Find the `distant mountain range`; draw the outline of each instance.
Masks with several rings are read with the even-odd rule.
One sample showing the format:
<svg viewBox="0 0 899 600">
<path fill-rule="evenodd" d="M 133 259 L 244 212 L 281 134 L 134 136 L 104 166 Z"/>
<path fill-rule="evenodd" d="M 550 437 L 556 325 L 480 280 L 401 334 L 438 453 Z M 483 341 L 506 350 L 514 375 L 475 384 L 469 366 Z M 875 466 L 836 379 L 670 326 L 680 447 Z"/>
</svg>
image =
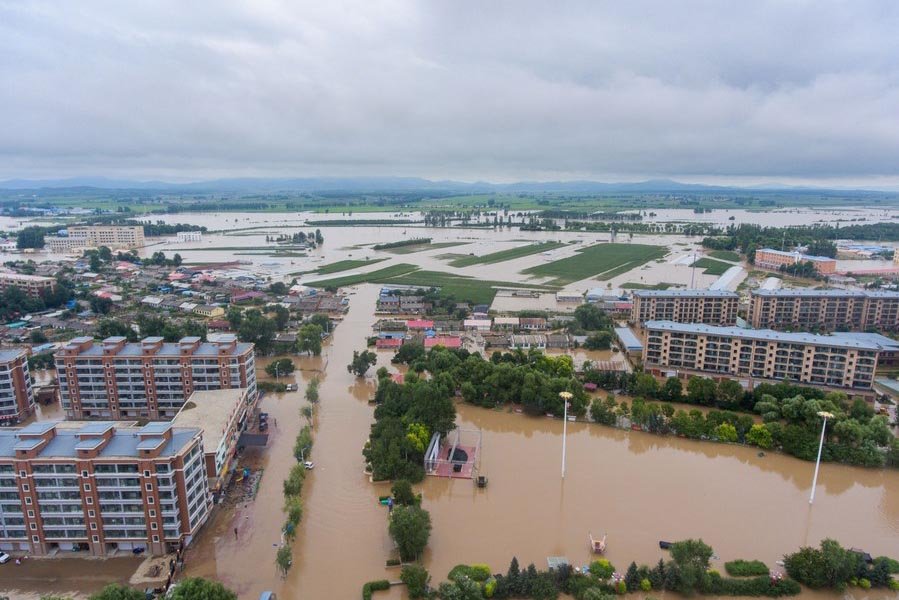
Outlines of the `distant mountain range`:
<svg viewBox="0 0 899 600">
<path fill-rule="evenodd" d="M 733 186 L 720 186 L 680 182 L 666 179 L 655 179 L 638 182 L 610 183 L 584 180 L 572 181 L 529 181 L 501 184 L 485 182 L 463 182 L 447 180 L 433 181 L 428 179 L 407 177 L 291 178 L 237 178 L 178 183 L 159 181 L 143 181 L 94 177 L 76 177 L 72 178 L 35 180 L 29 179 L 13 179 L 0 182 L 0 189 L 9 190 L 78 189 L 128 190 L 177 193 L 220 192 L 255 193 L 300 192 L 311 193 L 318 192 L 385 193 L 390 192 L 501 193 L 530 193 L 551 192 L 574 193 L 610 193 L 619 192 L 642 193 L 732 193 L 742 191 L 748 192 L 841 193 L 849 191 L 864 194 L 895 193 L 899 190 L 887 188 L 869 189 L 855 189 L 791 186 L 780 184 L 770 184 L 745 187 Z"/>
</svg>

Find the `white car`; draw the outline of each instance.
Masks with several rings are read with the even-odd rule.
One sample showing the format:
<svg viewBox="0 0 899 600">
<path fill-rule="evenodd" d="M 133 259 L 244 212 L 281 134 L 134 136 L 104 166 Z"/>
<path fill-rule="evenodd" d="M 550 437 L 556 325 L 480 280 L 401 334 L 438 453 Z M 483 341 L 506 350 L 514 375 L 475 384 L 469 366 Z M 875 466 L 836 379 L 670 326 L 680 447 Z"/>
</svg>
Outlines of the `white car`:
<svg viewBox="0 0 899 600">
<path fill-rule="evenodd" d="M 0 551 L 0 564 L 2 564 L 6 563 L 11 559 L 10 555 L 2 551 Z"/>
<path fill-rule="evenodd" d="M 305 469 L 309 470 L 313 469 L 315 465 L 314 464 L 312 461 L 305 461 L 304 464 Z"/>
</svg>

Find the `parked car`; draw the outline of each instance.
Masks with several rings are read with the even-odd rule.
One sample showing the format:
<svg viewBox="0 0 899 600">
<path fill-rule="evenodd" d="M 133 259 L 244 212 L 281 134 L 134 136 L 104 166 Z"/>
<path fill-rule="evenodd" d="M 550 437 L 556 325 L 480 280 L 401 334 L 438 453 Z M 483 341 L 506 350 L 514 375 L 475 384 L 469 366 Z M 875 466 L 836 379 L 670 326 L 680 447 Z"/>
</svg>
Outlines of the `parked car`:
<svg viewBox="0 0 899 600">
<path fill-rule="evenodd" d="M 309 470 L 313 469 L 315 465 L 314 464 L 312 461 L 305 461 L 304 464 L 305 469 Z"/>
<path fill-rule="evenodd" d="M 11 558 L 10 555 L 2 551 L 0 551 L 0 564 L 4 564 L 8 562 Z"/>
</svg>

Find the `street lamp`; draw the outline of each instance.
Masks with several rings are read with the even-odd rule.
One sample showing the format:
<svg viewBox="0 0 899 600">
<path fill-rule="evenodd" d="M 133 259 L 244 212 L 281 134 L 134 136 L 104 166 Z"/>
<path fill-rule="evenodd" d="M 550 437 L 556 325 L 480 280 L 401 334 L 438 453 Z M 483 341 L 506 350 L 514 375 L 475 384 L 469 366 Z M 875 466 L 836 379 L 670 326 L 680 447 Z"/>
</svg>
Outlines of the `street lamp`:
<svg viewBox="0 0 899 600">
<path fill-rule="evenodd" d="M 564 401 L 563 431 L 562 458 L 561 469 L 561 476 L 563 480 L 565 478 L 566 462 L 566 452 L 567 430 L 567 411 L 569 402 L 574 394 L 564 391 L 559 393 L 560 398 Z"/>
<path fill-rule="evenodd" d="M 823 447 L 827 419 L 835 417 L 832 413 L 825 411 L 820 411 L 816 414 L 823 419 L 822 431 L 819 446 L 814 474 L 813 484 L 809 501 L 810 506 L 814 500 L 816 489 L 816 485 L 819 471 L 820 463 Z"/>
</svg>

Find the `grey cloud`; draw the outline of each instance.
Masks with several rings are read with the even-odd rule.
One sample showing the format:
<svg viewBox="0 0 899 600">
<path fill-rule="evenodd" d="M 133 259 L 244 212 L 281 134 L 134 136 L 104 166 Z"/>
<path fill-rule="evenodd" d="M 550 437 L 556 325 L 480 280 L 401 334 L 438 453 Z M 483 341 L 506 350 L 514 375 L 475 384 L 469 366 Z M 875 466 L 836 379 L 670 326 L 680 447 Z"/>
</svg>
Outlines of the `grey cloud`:
<svg viewBox="0 0 899 600">
<path fill-rule="evenodd" d="M 0 177 L 99 175 L 182 179 L 225 176 L 402 175 L 466 179 L 625 178 L 655 177 L 864 181 L 899 177 L 899 5 L 892 2 L 458 2 L 267 2 L 0 2 Z"/>
</svg>

